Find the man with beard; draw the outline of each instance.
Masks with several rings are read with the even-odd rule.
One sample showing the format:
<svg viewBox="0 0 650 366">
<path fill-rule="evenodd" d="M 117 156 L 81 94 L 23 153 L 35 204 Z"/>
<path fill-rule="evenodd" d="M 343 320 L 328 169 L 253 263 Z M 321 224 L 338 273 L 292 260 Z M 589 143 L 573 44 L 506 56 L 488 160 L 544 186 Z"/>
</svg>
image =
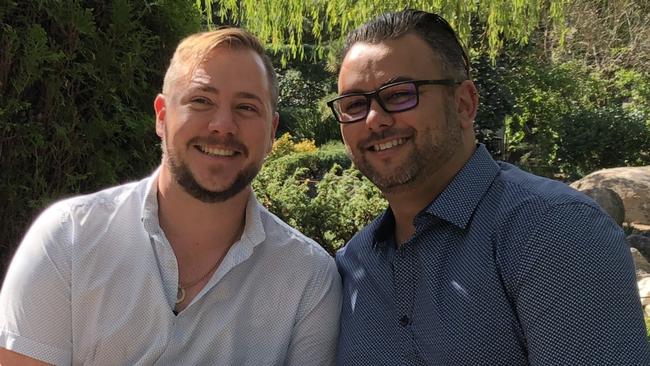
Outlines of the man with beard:
<svg viewBox="0 0 650 366">
<path fill-rule="evenodd" d="M 470 78 L 468 58 L 448 22 L 434 14 L 411 10 L 382 15 L 351 33 L 347 38 L 338 80 L 339 96 L 328 103 L 339 123 L 347 150 L 356 167 L 382 190 L 390 205 L 386 212 L 357 234 L 337 255 L 337 264 L 344 283 L 341 325 L 337 364 L 345 365 L 650 365 L 650 358 L 632 260 L 623 232 L 594 202 L 563 184 L 524 172 L 511 165 L 493 160 L 484 146 L 476 143 L 473 126 L 478 104 L 477 88 Z"/>
<path fill-rule="evenodd" d="M 231 28 L 191 35 L 180 43 L 167 70 L 162 93 L 155 98 L 156 130 L 162 141 L 162 165 L 152 176 L 141 181 L 58 202 L 44 212 L 30 228 L 11 263 L 0 297 L 0 362 L 4 365 L 24 364 L 173 365 L 316 365 L 333 364 L 340 308 L 340 280 L 333 260 L 322 248 L 266 211 L 256 200 L 250 185 L 272 145 L 279 117 L 276 108 L 278 89 L 274 70 L 259 41 L 243 30 Z"/>
</svg>

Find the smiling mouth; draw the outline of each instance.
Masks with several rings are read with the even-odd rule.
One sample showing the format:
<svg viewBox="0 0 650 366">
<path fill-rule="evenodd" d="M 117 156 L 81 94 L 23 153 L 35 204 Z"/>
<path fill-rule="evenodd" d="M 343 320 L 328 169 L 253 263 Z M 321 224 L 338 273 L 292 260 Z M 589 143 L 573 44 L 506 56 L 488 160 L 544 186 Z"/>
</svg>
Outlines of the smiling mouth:
<svg viewBox="0 0 650 366">
<path fill-rule="evenodd" d="M 196 148 L 201 152 L 205 154 L 210 156 L 223 157 L 229 157 L 235 155 L 237 152 L 233 150 L 218 148 L 213 148 L 209 147 L 206 145 L 195 145 Z"/>
<path fill-rule="evenodd" d="M 373 145 L 369 149 L 378 152 L 383 151 L 403 144 L 407 140 L 403 138 L 399 138 L 387 142 Z"/>
</svg>

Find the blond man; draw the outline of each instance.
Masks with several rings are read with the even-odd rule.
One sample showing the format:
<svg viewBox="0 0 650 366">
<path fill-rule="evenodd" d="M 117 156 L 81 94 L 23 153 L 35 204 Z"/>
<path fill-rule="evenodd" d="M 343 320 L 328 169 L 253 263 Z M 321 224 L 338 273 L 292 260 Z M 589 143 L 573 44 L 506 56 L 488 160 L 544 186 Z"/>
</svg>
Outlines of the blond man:
<svg viewBox="0 0 650 366">
<path fill-rule="evenodd" d="M 29 229 L 12 262 L 0 295 L 0 363 L 4 365 L 47 364 L 148 365 L 152 364 L 289 365 L 333 364 L 340 306 L 340 280 L 332 258 L 318 245 L 268 212 L 257 201 L 249 185 L 271 148 L 278 123 L 277 84 L 273 68 L 259 41 L 242 29 L 230 28 L 191 35 L 179 44 L 164 80 L 163 92 L 155 98 L 156 130 L 162 141 L 162 164 L 151 176 L 140 181 L 61 201 L 48 208 Z"/>
</svg>

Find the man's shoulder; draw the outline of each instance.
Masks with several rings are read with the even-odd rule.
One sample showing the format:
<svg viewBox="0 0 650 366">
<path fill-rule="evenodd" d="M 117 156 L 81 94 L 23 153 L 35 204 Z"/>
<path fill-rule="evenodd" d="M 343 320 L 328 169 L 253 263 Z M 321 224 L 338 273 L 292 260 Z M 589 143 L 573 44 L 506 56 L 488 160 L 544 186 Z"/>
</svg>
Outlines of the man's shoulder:
<svg viewBox="0 0 650 366">
<path fill-rule="evenodd" d="M 506 207 L 517 208 L 528 206 L 534 206 L 543 209 L 550 209 L 562 206 L 581 205 L 589 206 L 597 208 L 597 205 L 585 195 L 569 186 L 563 182 L 540 176 L 525 171 L 507 163 L 499 162 L 500 168 L 500 173 L 494 186 L 495 192 L 498 192 L 501 197 L 501 201 Z"/>
<path fill-rule="evenodd" d="M 104 209 L 111 210 L 129 200 L 136 200 L 140 202 L 143 200 L 146 194 L 146 186 L 147 178 L 140 181 L 131 182 L 106 188 L 96 192 L 74 196 L 60 200 L 53 205 L 65 208 L 71 211 L 75 211 L 86 212 L 91 209 Z"/>
<path fill-rule="evenodd" d="M 95 225 L 104 225 L 114 215 L 118 208 L 131 205 L 131 208 L 140 207 L 146 193 L 146 180 L 142 180 L 108 188 L 92 193 L 73 196 L 56 201 L 41 212 L 29 230 L 33 232 L 50 233 L 62 230 L 66 232 L 72 230 L 70 226 L 82 225 L 87 229 L 92 230 Z"/>
<path fill-rule="evenodd" d="M 562 236 L 570 236 L 586 230 L 602 232 L 617 229 L 616 225 L 602 225 L 611 221 L 609 217 L 595 202 L 585 195 L 562 182 L 531 174 L 506 163 L 499 163 L 501 167 L 501 172 L 491 191 L 484 201 L 481 217 L 494 217 L 498 226 L 494 228 L 502 242 L 514 244 L 518 243 L 522 244 L 531 240 L 532 235 L 537 235 L 541 232 Z M 554 243 L 546 243 L 548 247 Z"/>
</svg>

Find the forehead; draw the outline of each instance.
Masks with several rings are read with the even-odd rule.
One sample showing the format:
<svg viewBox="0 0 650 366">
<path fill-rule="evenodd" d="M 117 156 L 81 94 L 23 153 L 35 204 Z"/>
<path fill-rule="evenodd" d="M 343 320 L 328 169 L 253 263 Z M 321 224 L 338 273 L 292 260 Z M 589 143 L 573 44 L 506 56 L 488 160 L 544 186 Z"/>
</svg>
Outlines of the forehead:
<svg viewBox="0 0 650 366">
<path fill-rule="evenodd" d="M 408 34 L 397 39 L 387 40 L 374 44 L 359 42 L 353 45 L 345 56 L 340 68 L 338 83 L 339 94 L 356 91 L 365 91 L 374 90 L 389 81 L 399 77 L 415 79 L 436 79 L 441 77 L 441 69 L 438 58 L 428 44 L 416 34 Z"/>
<path fill-rule="evenodd" d="M 254 50 L 243 48 L 218 47 L 209 52 L 205 60 L 189 71 L 185 86 L 190 87 L 210 86 L 224 93 L 229 91 L 255 93 L 262 96 L 270 101 L 270 82 L 262 58 Z M 181 84 L 181 93 L 185 88 Z"/>
</svg>

